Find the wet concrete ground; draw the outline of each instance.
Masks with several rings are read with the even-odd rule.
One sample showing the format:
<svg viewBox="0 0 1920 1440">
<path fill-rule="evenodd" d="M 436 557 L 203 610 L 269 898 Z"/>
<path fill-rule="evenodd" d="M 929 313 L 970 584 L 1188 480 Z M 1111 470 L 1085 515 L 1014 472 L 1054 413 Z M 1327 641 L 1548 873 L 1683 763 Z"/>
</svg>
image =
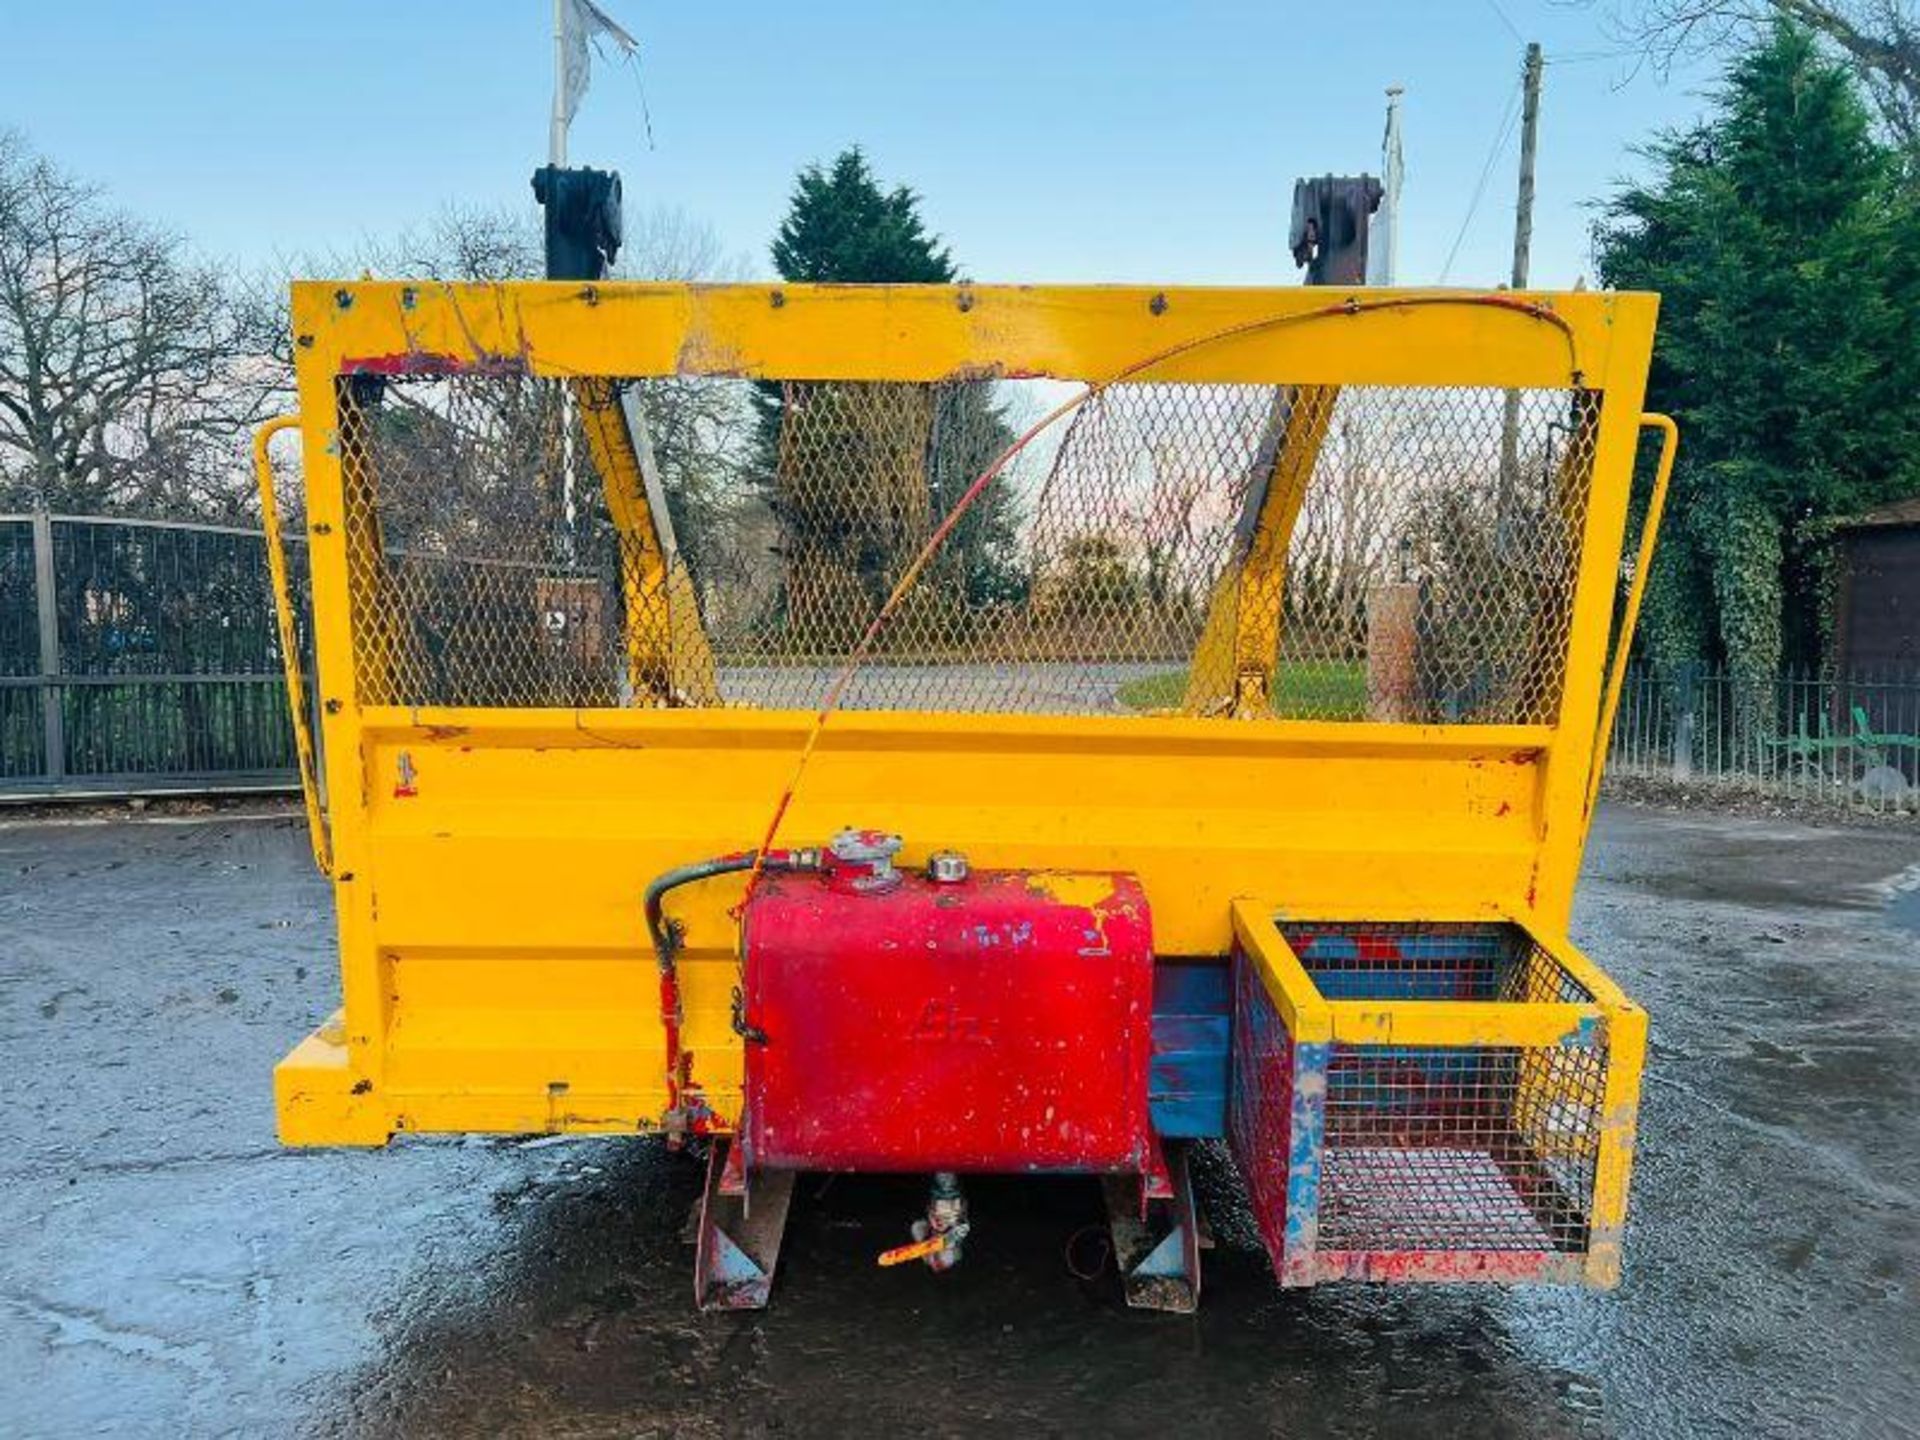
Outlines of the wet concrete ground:
<svg viewBox="0 0 1920 1440">
<path fill-rule="evenodd" d="M 274 1145 L 269 1067 L 335 1000 L 326 897 L 290 819 L 0 828 L 0 1430 L 12 1435 L 238 1433 L 685 1435 L 732 1433 L 1201 1433 L 1315 1435 L 1892 1435 L 1920 1433 L 1920 894 L 1920 836 L 1616 808 L 1600 821 L 1574 933 L 1653 1013 L 1653 1049 L 1623 1288 L 1615 1293 L 1275 1289 L 1220 1157 L 1201 1166 L 1217 1235 L 1201 1314 L 1191 1320 L 1124 1311 L 1111 1280 L 1077 1281 L 1064 1262 L 1070 1239 L 1099 1213 L 1090 1182 L 976 1183 L 967 1262 L 948 1278 L 871 1266 L 921 1200 L 904 1182 L 802 1179 L 773 1310 L 761 1316 L 696 1316 L 680 1229 L 699 1183 L 696 1166 L 648 1141 L 411 1141 L 380 1152 L 283 1152 Z"/>
</svg>

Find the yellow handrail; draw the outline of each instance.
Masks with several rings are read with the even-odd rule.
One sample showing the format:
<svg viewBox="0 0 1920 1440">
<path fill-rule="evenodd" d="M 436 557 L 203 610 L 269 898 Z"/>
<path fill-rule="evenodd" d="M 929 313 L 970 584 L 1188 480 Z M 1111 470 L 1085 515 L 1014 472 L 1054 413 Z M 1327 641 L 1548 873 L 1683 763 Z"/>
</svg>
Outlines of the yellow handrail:
<svg viewBox="0 0 1920 1440">
<path fill-rule="evenodd" d="M 332 861 L 330 841 L 320 807 L 316 764 L 300 669 L 300 654 L 282 541 L 269 446 L 274 435 L 301 424 L 299 415 L 293 414 L 271 418 L 257 429 L 253 443 L 255 468 L 295 745 L 313 857 L 322 875 L 331 877 Z"/>
<path fill-rule="evenodd" d="M 1609 674 L 1591 760 L 1585 807 L 1585 822 L 1591 822 L 1624 681 L 1625 673 L 1664 509 L 1678 445 L 1678 426 L 1670 416 L 1647 412 L 1641 416 L 1641 427 L 1660 430 L 1664 439 L 1643 525 L 1634 568 Z"/>
</svg>

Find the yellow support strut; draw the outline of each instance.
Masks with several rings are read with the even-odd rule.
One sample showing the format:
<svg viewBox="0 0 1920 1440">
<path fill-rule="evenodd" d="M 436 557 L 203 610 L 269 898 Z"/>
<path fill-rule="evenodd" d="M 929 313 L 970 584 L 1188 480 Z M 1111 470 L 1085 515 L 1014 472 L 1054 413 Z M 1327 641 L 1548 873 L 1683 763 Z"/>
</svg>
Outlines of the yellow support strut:
<svg viewBox="0 0 1920 1440">
<path fill-rule="evenodd" d="M 1632 581 L 1627 596 L 1606 685 L 1590 761 L 1583 824 L 1590 829 L 1624 681 L 1626 669 L 1667 498 L 1679 438 L 1677 424 L 1669 415 L 1647 412 L 1641 416 L 1641 427 L 1657 429 L 1662 435 L 1662 448 L 1641 532 Z"/>
<path fill-rule="evenodd" d="M 714 706 L 722 703 L 712 654 L 702 626 L 692 578 L 662 536 L 671 533 L 655 505 L 664 508 L 664 499 L 650 496 L 649 473 L 629 425 L 616 383 L 608 379 L 590 378 L 570 382 L 591 456 L 602 479 L 609 515 L 620 534 L 627 676 L 634 704 Z"/>
<path fill-rule="evenodd" d="M 1249 499 L 1235 555 L 1214 588 L 1204 632 L 1195 652 L 1182 709 L 1187 714 L 1231 714 L 1244 718 L 1270 717 L 1278 678 L 1278 652 L 1289 545 L 1339 395 L 1338 386 L 1311 386 L 1292 389 L 1271 457 Z"/>
<path fill-rule="evenodd" d="M 300 425 L 299 414 L 276 416 L 256 429 L 253 448 L 267 558 L 272 588 L 295 747 L 311 847 L 317 868 L 324 877 L 332 875 L 331 843 L 319 804 L 317 768 L 300 668 L 300 654 L 281 531 L 269 445 L 276 434 Z"/>
</svg>

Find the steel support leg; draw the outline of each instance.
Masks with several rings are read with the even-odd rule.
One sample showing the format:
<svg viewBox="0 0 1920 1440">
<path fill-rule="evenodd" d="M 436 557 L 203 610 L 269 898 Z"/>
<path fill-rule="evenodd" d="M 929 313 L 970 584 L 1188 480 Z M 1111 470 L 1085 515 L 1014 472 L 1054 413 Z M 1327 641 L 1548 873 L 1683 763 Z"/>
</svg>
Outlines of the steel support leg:
<svg viewBox="0 0 1920 1440">
<path fill-rule="evenodd" d="M 711 1149 L 696 1242 L 695 1298 L 701 1309 L 758 1309 L 767 1306 L 795 1179 L 793 1171 L 764 1171 L 746 1175 L 738 1164 L 728 1164 L 736 1149 L 732 1141 L 716 1141 Z"/>
<path fill-rule="evenodd" d="M 1191 1314 L 1197 1307 L 1200 1291 L 1200 1251 L 1198 1222 L 1189 1180 L 1186 1145 L 1174 1142 L 1144 1177 L 1109 1177 L 1104 1183 L 1114 1255 L 1128 1306 Z"/>
</svg>

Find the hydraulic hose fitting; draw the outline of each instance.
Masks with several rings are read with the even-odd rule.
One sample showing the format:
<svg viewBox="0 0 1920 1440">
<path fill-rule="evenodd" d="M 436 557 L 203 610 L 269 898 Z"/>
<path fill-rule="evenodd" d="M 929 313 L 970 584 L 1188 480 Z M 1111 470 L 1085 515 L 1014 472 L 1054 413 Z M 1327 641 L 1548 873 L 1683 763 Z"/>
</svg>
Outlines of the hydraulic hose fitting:
<svg viewBox="0 0 1920 1440">
<path fill-rule="evenodd" d="M 744 851 L 675 867 L 653 878 L 644 892 L 644 916 L 660 975 L 660 1005 L 666 1052 L 667 1109 L 665 1122 L 671 1140 L 688 1129 L 688 1109 L 685 1098 L 690 1088 L 690 1059 L 681 1041 L 684 1018 L 676 960 L 684 939 L 684 927 L 664 916 L 665 896 L 678 887 L 723 875 L 760 869 L 780 871 L 813 871 L 821 868 L 821 852 L 816 848 L 770 851 L 762 864 L 758 851 Z M 734 1029 L 746 1039 L 766 1040 L 745 1022 L 743 999 L 737 987 L 734 996 Z"/>
</svg>

